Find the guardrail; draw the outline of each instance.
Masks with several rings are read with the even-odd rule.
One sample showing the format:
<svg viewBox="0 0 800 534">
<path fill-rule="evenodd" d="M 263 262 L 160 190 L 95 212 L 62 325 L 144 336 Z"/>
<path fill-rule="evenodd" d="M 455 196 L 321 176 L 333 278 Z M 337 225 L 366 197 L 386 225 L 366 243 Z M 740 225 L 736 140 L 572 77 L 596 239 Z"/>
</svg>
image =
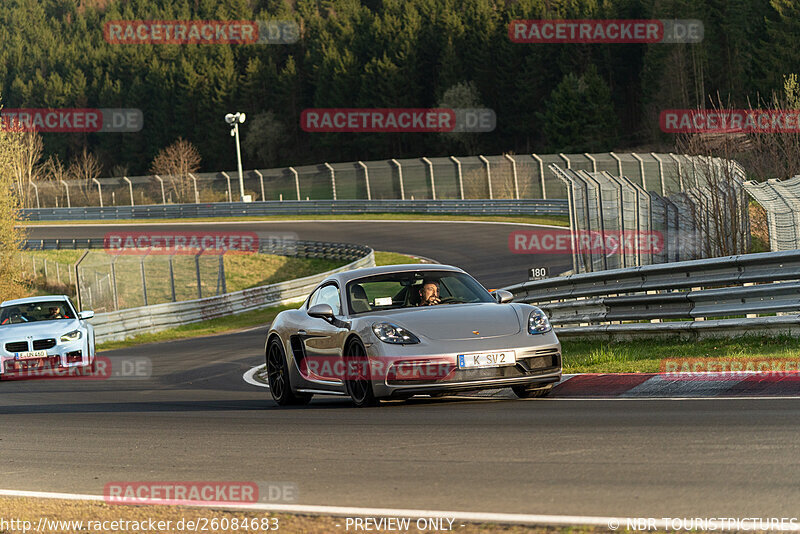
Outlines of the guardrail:
<svg viewBox="0 0 800 534">
<path fill-rule="evenodd" d="M 177 204 L 155 205 L 28 209 L 22 210 L 22 217 L 29 221 L 97 220 L 175 218 L 203 218 L 255 216 L 318 215 L 387 213 L 465 214 L 474 215 L 568 215 L 567 200 L 508 200 L 497 200 L 343 200 L 271 201 L 244 203 L 240 202 L 225 202 L 202 204 Z"/>
<path fill-rule="evenodd" d="M 535 304 L 546 312 L 562 337 L 601 337 L 613 339 L 665 335 L 689 335 L 695 337 L 732 337 L 746 333 L 779 333 L 800 334 L 800 250 L 773 253 L 750 254 L 579 274 L 519 284 L 505 288 L 513 293 L 517 301 Z"/>
<path fill-rule="evenodd" d="M 156 332 L 186 324 L 232 315 L 267 307 L 288 304 L 302 301 L 317 284 L 333 273 L 374 266 L 374 252 L 369 247 L 361 247 L 366 251 L 366 255 L 342 267 L 322 273 L 302 278 L 201 299 L 133 308 L 113 312 L 97 314 L 90 322 L 95 328 L 96 339 L 98 343 L 125 339 L 139 334 Z"/>
</svg>

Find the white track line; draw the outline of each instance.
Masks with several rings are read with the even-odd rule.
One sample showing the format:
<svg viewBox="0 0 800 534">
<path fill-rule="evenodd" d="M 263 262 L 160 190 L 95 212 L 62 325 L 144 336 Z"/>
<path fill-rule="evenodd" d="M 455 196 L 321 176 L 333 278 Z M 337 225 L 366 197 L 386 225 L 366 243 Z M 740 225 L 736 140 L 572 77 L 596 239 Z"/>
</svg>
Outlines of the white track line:
<svg viewBox="0 0 800 534">
<path fill-rule="evenodd" d="M 243 374 L 243 380 L 248 384 L 258 387 L 270 389 L 268 385 L 259 381 L 255 380 L 254 376 L 258 370 L 262 369 L 265 365 L 260 365 L 252 368 Z"/>
<path fill-rule="evenodd" d="M 630 520 L 634 524 L 635 518 L 621 517 L 549 515 L 478 512 L 356 507 L 251 503 L 232 504 L 190 502 L 180 505 L 204 508 L 239 510 L 245 510 L 346 517 L 387 517 L 410 518 L 436 518 L 457 520 L 478 523 L 499 523 L 521 525 L 586 526 L 610 527 L 614 530 L 625 527 Z M 99 495 L 9 490 L 0 489 L 0 496 L 81 501 L 104 502 L 104 497 Z M 670 528 L 668 522 L 657 518 L 654 525 L 657 529 L 666 530 Z M 724 523 L 712 521 L 708 524 L 715 526 L 715 530 L 723 530 Z M 783 530 L 776 526 L 775 530 L 798 531 L 788 523 Z"/>
</svg>

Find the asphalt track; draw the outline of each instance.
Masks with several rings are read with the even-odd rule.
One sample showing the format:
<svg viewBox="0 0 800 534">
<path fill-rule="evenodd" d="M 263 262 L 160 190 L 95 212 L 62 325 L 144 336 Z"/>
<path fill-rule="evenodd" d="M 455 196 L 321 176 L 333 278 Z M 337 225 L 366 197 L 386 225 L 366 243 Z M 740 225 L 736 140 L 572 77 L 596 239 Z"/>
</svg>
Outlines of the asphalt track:
<svg viewBox="0 0 800 534">
<path fill-rule="evenodd" d="M 352 408 L 346 399 L 327 397 L 315 399 L 309 407 L 279 410 L 265 390 L 242 383 L 242 373 L 263 361 L 264 328 L 234 334 L 151 345 L 103 353 L 112 358 L 150 357 L 153 376 L 134 380 L 93 380 L 0 382 L 0 488 L 99 494 L 110 481 L 231 480 L 296 483 L 301 504 L 430 509 L 541 514 L 661 517 L 793 517 L 800 501 L 800 430 L 800 399 L 582 400 L 415 399 L 362 410 Z M 376 248 L 411 252 L 451 262 L 440 254 L 421 249 L 382 247 Z M 72 234 L 88 231 L 81 226 L 67 230 Z M 430 225 L 427 237 L 435 244 L 435 233 Z"/>
</svg>

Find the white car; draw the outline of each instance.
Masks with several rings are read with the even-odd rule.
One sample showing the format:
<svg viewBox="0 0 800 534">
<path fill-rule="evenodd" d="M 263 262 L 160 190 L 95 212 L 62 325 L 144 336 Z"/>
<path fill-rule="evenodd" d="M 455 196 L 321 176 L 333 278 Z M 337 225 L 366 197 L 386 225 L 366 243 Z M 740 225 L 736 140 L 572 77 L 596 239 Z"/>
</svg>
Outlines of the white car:
<svg viewBox="0 0 800 534">
<path fill-rule="evenodd" d="M 0 379 L 28 377 L 65 376 L 74 371 L 89 371 L 95 369 L 95 338 L 94 329 L 87 321 L 95 315 L 90 311 L 77 312 L 68 296 L 62 295 L 51 295 L 10 300 L 0 303 Z"/>
</svg>

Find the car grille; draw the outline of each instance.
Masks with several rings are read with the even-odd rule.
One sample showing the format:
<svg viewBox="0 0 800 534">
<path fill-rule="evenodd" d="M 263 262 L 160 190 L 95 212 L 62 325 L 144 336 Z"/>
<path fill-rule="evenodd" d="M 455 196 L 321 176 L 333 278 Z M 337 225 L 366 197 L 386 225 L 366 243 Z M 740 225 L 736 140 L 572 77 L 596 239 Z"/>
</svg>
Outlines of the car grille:
<svg viewBox="0 0 800 534">
<path fill-rule="evenodd" d="M 56 340 L 52 338 L 48 339 L 41 339 L 33 341 L 33 350 L 44 350 L 52 348 L 56 345 Z"/>
<path fill-rule="evenodd" d="M 17 342 L 12 342 L 6 343 L 5 347 L 6 351 L 11 352 L 23 352 L 28 351 L 28 341 L 19 341 Z"/>
</svg>

